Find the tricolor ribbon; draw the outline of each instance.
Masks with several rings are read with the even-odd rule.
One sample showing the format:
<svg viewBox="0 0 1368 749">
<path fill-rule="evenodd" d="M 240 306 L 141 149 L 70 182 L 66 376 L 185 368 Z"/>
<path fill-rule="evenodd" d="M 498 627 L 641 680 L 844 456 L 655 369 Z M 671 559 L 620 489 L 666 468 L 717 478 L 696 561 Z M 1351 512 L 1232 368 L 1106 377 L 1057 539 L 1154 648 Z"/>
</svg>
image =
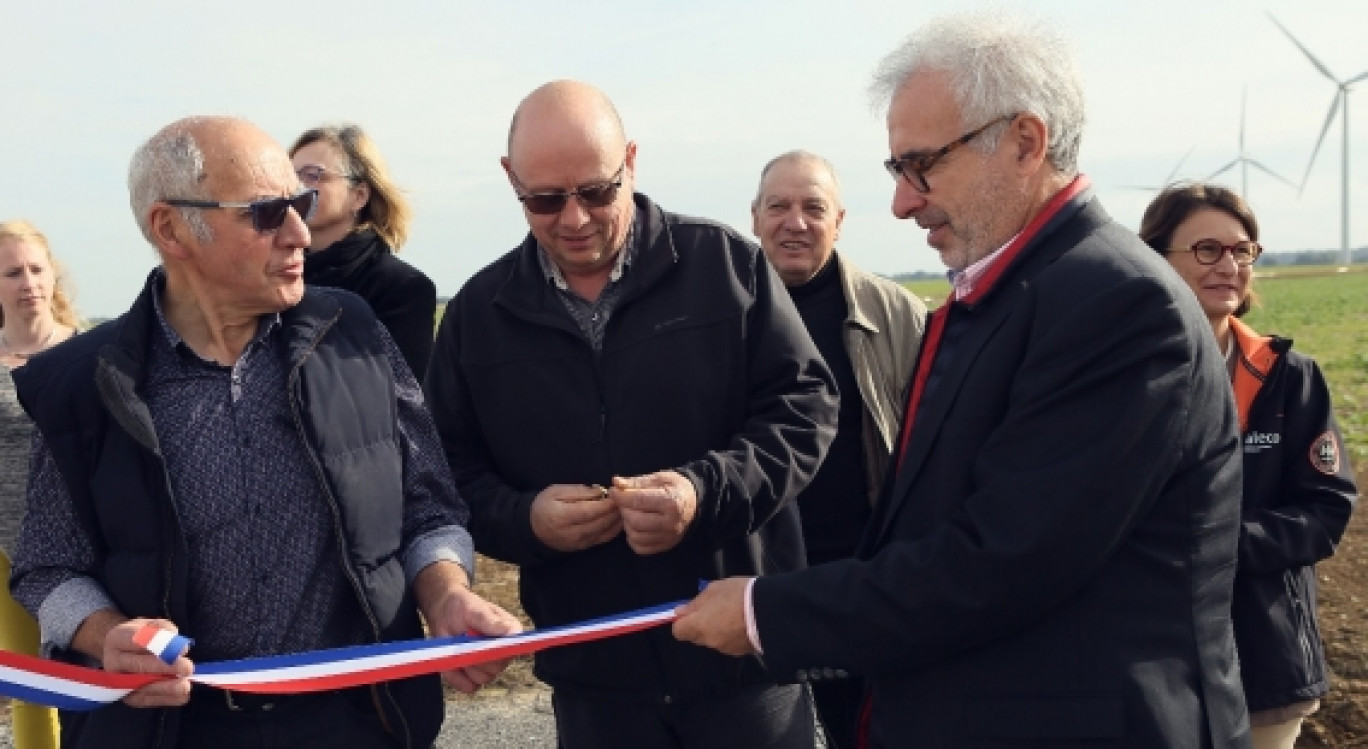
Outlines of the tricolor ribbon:
<svg viewBox="0 0 1368 749">
<path fill-rule="evenodd" d="M 134 642 L 147 650 L 169 665 L 174 663 L 182 653 L 186 651 L 193 644 L 193 640 L 178 634 L 162 629 L 153 623 L 147 623 L 133 637 Z"/>
<path fill-rule="evenodd" d="M 230 690 L 266 694 L 295 694 L 339 689 L 455 669 L 534 653 L 548 648 L 588 642 L 645 630 L 673 621 L 680 601 L 604 618 L 501 637 L 458 636 L 338 648 L 297 654 L 197 664 L 190 681 Z M 112 673 L 0 650 L 0 695 L 66 710 L 91 710 L 116 701 L 139 688 L 167 676 Z M 172 661 L 190 641 L 175 634 L 166 639 L 148 632 L 144 646 L 165 660 L 168 652 Z"/>
</svg>

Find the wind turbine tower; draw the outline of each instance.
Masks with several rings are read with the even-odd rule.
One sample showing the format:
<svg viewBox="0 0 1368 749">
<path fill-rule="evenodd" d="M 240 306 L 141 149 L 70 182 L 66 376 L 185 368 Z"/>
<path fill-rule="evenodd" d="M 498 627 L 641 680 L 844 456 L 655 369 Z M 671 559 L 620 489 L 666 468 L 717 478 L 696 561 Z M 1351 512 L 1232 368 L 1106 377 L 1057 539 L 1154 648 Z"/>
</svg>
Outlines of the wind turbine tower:
<svg viewBox="0 0 1368 749">
<path fill-rule="evenodd" d="M 1350 246 L 1350 204 L 1349 171 L 1350 166 L 1349 113 L 1348 99 L 1352 85 L 1368 77 L 1368 70 L 1343 82 L 1339 79 L 1279 22 L 1270 13 L 1269 17 L 1278 27 L 1302 52 L 1319 72 L 1336 84 L 1337 90 L 1310 159 L 1302 184 L 1303 189 L 1321 145 L 1339 110 L 1343 105 L 1342 130 L 1342 264 L 1346 266 L 1351 263 Z"/>
</svg>

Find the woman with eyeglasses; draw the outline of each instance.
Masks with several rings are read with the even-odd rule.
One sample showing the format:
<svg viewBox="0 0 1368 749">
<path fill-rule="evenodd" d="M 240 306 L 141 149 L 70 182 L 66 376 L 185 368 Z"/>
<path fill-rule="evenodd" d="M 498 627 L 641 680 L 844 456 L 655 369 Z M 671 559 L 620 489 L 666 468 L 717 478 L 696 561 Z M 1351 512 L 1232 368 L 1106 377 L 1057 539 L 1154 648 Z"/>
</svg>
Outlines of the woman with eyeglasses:
<svg viewBox="0 0 1368 749">
<path fill-rule="evenodd" d="M 1256 219 L 1245 201 L 1233 191 L 1215 185 L 1185 184 L 1164 189 L 1146 209 L 1139 236 L 1165 257 L 1196 294 L 1228 363 L 1243 437 L 1244 494 L 1232 614 L 1243 684 L 1251 719 L 1253 748 L 1292 749 L 1304 718 L 1315 711 L 1328 688 L 1325 657 L 1316 614 L 1315 563 L 1332 555 L 1345 529 L 1357 494 L 1323 375 L 1313 359 L 1291 350 L 1292 340 L 1260 335 L 1240 320 L 1252 305 L 1252 265 L 1261 253 Z"/>
<path fill-rule="evenodd" d="M 32 356 L 73 336 L 80 322 L 62 284 L 62 276 L 43 234 L 26 221 L 0 221 L 0 581 L 7 583 L 0 587 L 0 648 L 37 656 L 40 634 L 35 620 L 11 597 L 7 582 L 26 502 L 32 423 L 17 401 L 11 371 L 25 365 Z M 54 709 L 15 701 L 12 710 L 13 745 L 22 749 L 55 749 L 58 744 L 58 725 Z"/>
<path fill-rule="evenodd" d="M 391 179 L 374 143 L 358 126 L 322 126 L 302 133 L 289 150 L 301 183 L 318 191 L 318 203 L 308 224 L 313 239 L 305 257 L 304 280 L 309 284 L 346 289 L 364 298 L 387 329 L 414 374 L 422 381 L 433 344 L 436 304 L 436 287 L 425 274 L 395 256 L 407 238 L 411 212 L 408 202 Z"/>
</svg>

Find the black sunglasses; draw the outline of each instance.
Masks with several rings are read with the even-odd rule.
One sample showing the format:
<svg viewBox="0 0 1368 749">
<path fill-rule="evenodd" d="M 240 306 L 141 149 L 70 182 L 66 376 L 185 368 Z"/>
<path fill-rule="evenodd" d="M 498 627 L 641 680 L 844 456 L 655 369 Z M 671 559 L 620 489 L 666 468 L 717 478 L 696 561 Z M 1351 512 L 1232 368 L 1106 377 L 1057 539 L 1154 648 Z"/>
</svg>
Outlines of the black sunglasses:
<svg viewBox="0 0 1368 749">
<path fill-rule="evenodd" d="M 1019 114 L 1013 113 L 992 120 L 983 126 L 961 136 L 935 151 L 919 154 L 910 153 L 890 158 L 883 162 L 886 169 L 895 180 L 900 176 L 904 178 L 920 193 L 925 194 L 931 191 L 925 175 L 943 158 L 958 148 L 971 142 L 994 125 L 1014 120 Z"/>
<path fill-rule="evenodd" d="M 522 183 L 510 169 L 510 175 L 519 191 L 517 197 L 530 213 L 541 215 L 559 214 L 563 210 L 571 197 L 577 198 L 586 209 L 602 208 L 613 203 L 624 180 L 625 162 L 607 182 L 584 185 L 570 191 L 561 190 L 535 193 L 524 193 Z"/>
<path fill-rule="evenodd" d="M 1213 265 L 1219 262 L 1225 253 L 1229 252 L 1236 265 L 1241 266 L 1252 265 L 1262 253 L 1262 247 L 1257 242 L 1245 240 L 1237 242 L 1231 245 L 1224 245 L 1216 239 L 1209 238 L 1200 240 L 1189 246 L 1186 250 L 1192 252 L 1198 263 L 1204 265 Z M 1184 251 L 1182 248 L 1170 252 Z"/>
<path fill-rule="evenodd" d="M 291 197 L 267 199 L 249 202 L 225 202 L 205 200 L 171 198 L 160 201 L 176 207 L 207 209 L 243 209 L 250 214 L 255 230 L 261 233 L 267 233 L 279 229 L 284 222 L 289 208 L 294 208 L 301 219 L 307 222 L 311 217 L 317 205 L 318 190 L 307 189 Z"/>
</svg>

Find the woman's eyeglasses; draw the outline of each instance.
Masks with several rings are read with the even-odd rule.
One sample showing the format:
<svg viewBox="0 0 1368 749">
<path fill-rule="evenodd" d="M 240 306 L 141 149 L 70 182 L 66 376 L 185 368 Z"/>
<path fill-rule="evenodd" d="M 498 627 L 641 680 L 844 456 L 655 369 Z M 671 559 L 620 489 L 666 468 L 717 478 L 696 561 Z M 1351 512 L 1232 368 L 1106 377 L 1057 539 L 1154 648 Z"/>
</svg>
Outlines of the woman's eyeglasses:
<svg viewBox="0 0 1368 749">
<path fill-rule="evenodd" d="M 1248 266 L 1253 264 L 1262 253 L 1262 248 L 1256 241 L 1240 241 L 1230 245 L 1225 245 L 1215 239 L 1201 239 L 1185 249 L 1192 252 L 1198 263 L 1205 265 L 1213 265 L 1219 262 L 1226 252 L 1230 253 L 1235 263 L 1240 266 Z M 1176 249 L 1169 252 L 1185 251 L 1182 249 Z"/>
<path fill-rule="evenodd" d="M 317 187 L 326 177 L 330 176 L 354 182 L 361 179 L 355 176 L 335 171 L 316 165 L 306 165 L 296 170 L 296 174 L 302 183 L 310 187 Z"/>
</svg>

